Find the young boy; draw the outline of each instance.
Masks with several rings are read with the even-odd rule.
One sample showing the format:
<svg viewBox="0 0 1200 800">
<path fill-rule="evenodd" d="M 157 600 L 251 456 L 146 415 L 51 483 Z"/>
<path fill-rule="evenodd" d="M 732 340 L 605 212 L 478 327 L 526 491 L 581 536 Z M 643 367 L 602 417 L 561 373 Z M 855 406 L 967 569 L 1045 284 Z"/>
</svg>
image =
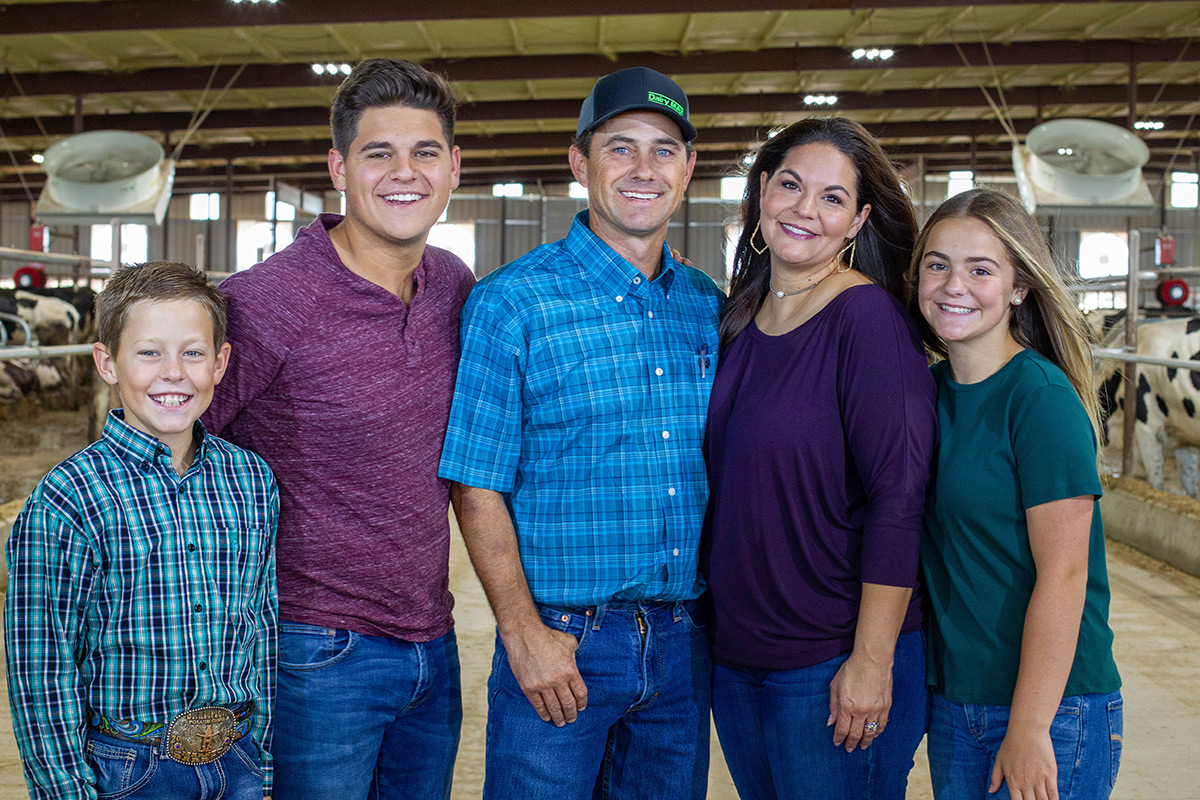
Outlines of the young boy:
<svg viewBox="0 0 1200 800">
<path fill-rule="evenodd" d="M 260 457 L 207 433 L 199 421 L 229 361 L 224 298 L 197 269 L 178 263 L 153 262 L 118 269 L 96 301 L 100 339 L 92 353 L 101 378 L 119 389 L 124 408 L 112 411 L 100 440 L 57 466 L 40 482 L 14 524 L 7 547 L 9 575 L 5 614 L 5 639 L 13 723 L 32 799 L 91 798 L 119 793 L 121 798 L 212 798 L 258 800 L 271 793 L 271 711 L 274 698 L 276 598 L 274 552 L 279 496 L 272 474 Z"/>
</svg>

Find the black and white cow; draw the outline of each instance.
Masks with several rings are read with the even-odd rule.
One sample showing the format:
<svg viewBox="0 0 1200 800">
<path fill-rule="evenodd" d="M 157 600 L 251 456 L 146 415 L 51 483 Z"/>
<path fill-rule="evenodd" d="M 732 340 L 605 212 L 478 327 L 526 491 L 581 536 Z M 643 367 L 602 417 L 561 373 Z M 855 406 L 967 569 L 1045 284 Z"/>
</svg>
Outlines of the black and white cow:
<svg viewBox="0 0 1200 800">
<path fill-rule="evenodd" d="M 1170 443 L 1192 447 L 1200 446 L 1200 371 L 1138 364 L 1134 435 L 1136 450 L 1146 471 L 1147 481 L 1160 490 L 1163 485 L 1163 449 Z M 1139 319 L 1137 353 L 1144 356 L 1195 361 L 1200 367 L 1200 315 Z M 1125 381 L 1121 363 L 1104 359 L 1098 372 L 1098 389 L 1103 421 L 1102 429 L 1110 442 L 1121 438 L 1124 412 Z M 1125 332 L 1125 310 L 1106 315 L 1096 311 L 1087 316 L 1101 347 L 1111 349 L 1123 347 Z"/>
</svg>

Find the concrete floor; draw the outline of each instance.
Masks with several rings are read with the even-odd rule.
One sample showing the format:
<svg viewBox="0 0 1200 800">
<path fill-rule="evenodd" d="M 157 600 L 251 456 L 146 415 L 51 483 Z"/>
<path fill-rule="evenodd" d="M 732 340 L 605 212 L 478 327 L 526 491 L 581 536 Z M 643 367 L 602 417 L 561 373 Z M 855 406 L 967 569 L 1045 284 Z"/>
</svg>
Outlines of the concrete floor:
<svg viewBox="0 0 1200 800">
<path fill-rule="evenodd" d="M 1116 657 L 1125 682 L 1125 750 L 1114 798 L 1121 800 L 1193 800 L 1200 797 L 1200 749 L 1197 745 L 1195 721 L 1200 718 L 1200 582 L 1125 546 L 1109 541 L 1109 566 L 1113 597 L 1111 620 L 1116 633 Z M 482 784 L 484 729 L 486 711 L 485 684 L 490 663 L 493 633 L 490 614 L 457 536 L 452 554 L 451 586 L 457 598 L 456 618 L 462 659 L 465 721 L 453 796 L 457 800 L 479 797 Z M 0 725 L 0 800 L 25 800 L 26 794 L 11 729 L 5 690 Z M 735 800 L 736 796 L 714 737 L 710 800 Z M 922 747 L 910 783 L 909 800 L 931 797 Z"/>
</svg>

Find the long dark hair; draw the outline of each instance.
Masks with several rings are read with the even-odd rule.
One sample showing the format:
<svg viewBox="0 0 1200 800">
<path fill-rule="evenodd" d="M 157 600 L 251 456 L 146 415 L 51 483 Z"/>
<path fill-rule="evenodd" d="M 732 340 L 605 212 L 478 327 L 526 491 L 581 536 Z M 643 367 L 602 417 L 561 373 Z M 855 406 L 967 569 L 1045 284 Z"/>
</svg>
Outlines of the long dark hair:
<svg viewBox="0 0 1200 800">
<path fill-rule="evenodd" d="M 748 173 L 741 209 L 741 233 L 737 245 L 728 301 L 721 316 L 720 339 L 722 347 L 730 342 L 751 322 L 766 296 L 770 275 L 770 253 L 757 253 L 751 244 L 761 213 L 760 176 L 766 174 L 769 179 L 779 168 L 790 149 L 812 143 L 827 143 L 846 156 L 854 166 L 858 212 L 869 202 L 872 210 L 856 237 L 854 265 L 864 275 L 904 303 L 904 274 L 908 266 L 917 229 L 914 209 L 903 189 L 895 167 L 876 140 L 858 122 L 838 117 L 813 117 L 796 122 L 762 144 Z"/>
</svg>

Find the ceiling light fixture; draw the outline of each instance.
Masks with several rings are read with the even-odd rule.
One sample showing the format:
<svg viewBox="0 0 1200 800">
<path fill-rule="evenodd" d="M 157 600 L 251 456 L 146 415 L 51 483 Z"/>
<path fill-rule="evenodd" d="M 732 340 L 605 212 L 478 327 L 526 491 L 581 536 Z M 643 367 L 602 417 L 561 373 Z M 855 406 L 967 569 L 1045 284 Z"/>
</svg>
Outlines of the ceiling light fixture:
<svg viewBox="0 0 1200 800">
<path fill-rule="evenodd" d="M 353 68 L 351 64 L 345 63 L 338 64 L 332 63 L 313 63 L 311 68 L 315 74 L 322 75 L 337 76 L 339 72 L 343 75 L 349 75 Z"/>
<path fill-rule="evenodd" d="M 831 95 L 806 95 L 804 98 L 805 105 L 831 105 L 836 104 L 838 100 L 837 96 Z"/>
<path fill-rule="evenodd" d="M 42 164 L 44 161 L 44 155 L 40 153 L 36 153 L 31 156 L 32 161 L 37 164 Z"/>
<path fill-rule="evenodd" d="M 880 61 L 885 61 L 891 58 L 896 52 L 890 48 L 857 48 L 851 52 L 852 59 L 859 60 L 865 59 L 869 61 L 879 60 Z"/>
<path fill-rule="evenodd" d="M 1160 120 L 1139 120 L 1134 123 L 1135 129 L 1142 130 L 1160 130 L 1164 128 L 1165 123 Z"/>
</svg>

